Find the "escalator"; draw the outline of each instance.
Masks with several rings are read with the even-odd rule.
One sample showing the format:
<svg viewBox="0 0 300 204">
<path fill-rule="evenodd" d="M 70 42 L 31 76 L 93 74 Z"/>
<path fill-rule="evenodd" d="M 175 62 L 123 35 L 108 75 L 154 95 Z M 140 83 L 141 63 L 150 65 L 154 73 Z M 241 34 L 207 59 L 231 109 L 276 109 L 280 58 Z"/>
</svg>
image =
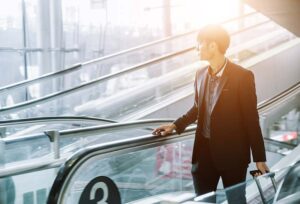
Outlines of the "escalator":
<svg viewBox="0 0 300 204">
<path fill-rule="evenodd" d="M 166 105 L 181 101 L 192 94 L 191 84 L 195 70 L 206 65 L 197 63 L 191 45 L 179 51 L 169 50 L 157 58 L 139 59 L 143 63 L 136 65 L 136 61 L 129 68 L 127 64 L 122 67 L 102 72 L 105 66 L 97 63 L 88 63 L 86 67 L 92 66 L 91 76 L 81 78 L 76 75 L 86 76 L 84 69 L 69 76 L 57 74 L 47 82 L 37 81 L 22 85 L 16 85 L 27 92 L 33 87 L 50 87 L 37 96 L 33 96 L 31 101 L 25 101 L 20 97 L 16 96 L 15 104 L 10 106 L 3 102 L 4 106 L 0 110 L 2 119 L 36 117 L 56 115 L 91 115 L 105 119 L 84 124 L 80 121 L 65 125 L 67 119 L 55 123 L 43 122 L 37 128 L 36 123 L 31 123 L 22 128 L 14 121 L 10 121 L 16 125 L 10 128 L 3 124 L 2 135 L 9 136 L 1 141 L 0 145 L 3 153 L 0 159 L 5 168 L 0 169 L 1 189 L 16 189 L 8 194 L 15 198 L 15 203 L 46 203 L 50 188 L 56 176 L 61 177 L 58 171 L 61 164 L 69 165 L 76 164 L 73 154 L 78 151 L 77 156 L 82 152 L 86 151 L 90 154 L 98 156 L 92 152 L 99 149 L 99 163 L 94 168 L 88 168 L 87 172 L 92 172 L 91 176 L 84 174 L 82 180 L 75 181 L 75 189 L 71 189 L 71 194 L 66 194 L 66 202 L 77 202 L 69 199 L 75 193 L 74 199 L 79 197 L 85 184 L 92 176 L 101 175 L 116 176 L 116 181 L 121 187 L 121 196 L 124 202 L 132 202 L 159 194 L 177 191 L 193 192 L 189 172 L 189 159 L 194 132 L 193 126 L 185 137 L 172 136 L 172 138 L 153 138 L 149 134 L 152 128 L 164 122 L 170 122 L 170 120 L 144 121 L 134 123 L 112 124 L 116 121 L 124 121 L 140 119 L 162 110 Z M 259 24 L 233 32 L 233 47 L 229 52 L 229 58 L 246 66 L 250 59 L 257 57 L 269 50 L 298 39 L 267 20 L 263 19 Z M 266 148 L 273 159 L 273 164 L 291 154 L 298 143 L 294 140 L 282 141 L 273 135 L 271 131 L 266 131 L 265 137 Z M 273 111 L 263 109 L 267 104 L 263 102 L 260 112 L 262 120 L 267 130 L 273 124 L 271 120 L 263 120 L 274 116 Z M 42 132 L 54 128 L 60 135 L 59 141 L 52 141 Z M 70 78 L 75 78 L 74 84 L 65 85 L 65 81 L 71 81 Z M 262 34 L 253 40 L 252 34 L 258 32 Z M 113 83 L 117 90 L 107 90 Z M 184 166 L 178 173 L 175 169 Z M 59 87 L 53 88 L 53 84 L 59 84 Z M 175 172 L 169 171 L 174 166 Z M 31 85 L 37 82 L 38 86 Z M 161 74 L 156 71 L 163 70 Z M 148 168 L 152 170 L 145 173 Z M 34 177 L 37 182 L 32 182 Z M 116 60 L 113 56 L 110 60 Z M 39 181 L 43 178 L 44 182 Z M 66 159 L 71 156 L 70 160 Z"/>
<path fill-rule="evenodd" d="M 66 138 L 93 138 L 110 133 L 108 139 L 114 136 L 114 140 L 105 141 L 105 137 L 98 141 L 94 141 L 68 154 L 61 153 L 59 157 L 55 157 L 54 153 L 60 149 L 51 149 L 53 154 L 42 159 L 26 160 L 22 162 L 7 164 L 0 170 L 1 188 L 5 194 L 9 192 L 15 202 L 25 204 L 46 203 L 48 198 L 50 203 L 77 203 L 85 187 L 89 181 L 98 176 L 105 176 L 114 180 L 121 192 L 122 203 L 138 202 L 139 200 L 153 197 L 174 192 L 194 192 L 190 172 L 190 161 L 195 129 L 195 125 L 188 128 L 183 135 L 172 135 L 168 137 L 155 137 L 150 134 L 153 128 L 166 121 L 156 120 L 143 121 L 111 124 L 59 131 L 60 138 L 55 138 L 62 142 Z M 279 141 L 277 136 L 273 138 L 264 135 L 267 154 L 269 164 L 276 173 L 278 181 L 282 181 L 288 167 L 299 160 L 299 137 L 284 141 Z M 276 109 L 284 116 L 294 109 L 299 109 L 300 99 L 299 94 L 300 88 L 298 84 L 285 92 L 259 105 L 260 118 L 276 117 Z M 24 136 L 6 141 L 1 139 L 1 147 L 9 148 L 10 143 L 19 143 L 23 146 L 30 145 L 35 138 Z M 253 189 L 248 193 L 250 201 L 259 199 L 258 191 L 253 184 L 251 178 L 247 183 L 247 189 Z M 225 190 L 218 195 L 223 202 Z M 264 189 L 269 189 L 268 184 L 263 184 Z M 299 123 L 299 118 L 295 117 L 295 122 Z M 55 146 L 55 140 L 49 146 Z M 282 122 L 275 121 L 277 126 Z M 2 162 L 4 154 L 0 154 Z M 270 124 L 269 131 L 273 128 Z M 123 137 L 124 133 L 128 136 Z"/>
</svg>

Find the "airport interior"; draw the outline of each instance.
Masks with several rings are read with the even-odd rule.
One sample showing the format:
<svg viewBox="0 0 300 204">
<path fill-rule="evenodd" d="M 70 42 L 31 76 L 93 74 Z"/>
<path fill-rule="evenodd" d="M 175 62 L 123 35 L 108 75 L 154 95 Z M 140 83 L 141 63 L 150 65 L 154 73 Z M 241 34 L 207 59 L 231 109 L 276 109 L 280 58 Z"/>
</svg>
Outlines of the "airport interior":
<svg viewBox="0 0 300 204">
<path fill-rule="evenodd" d="M 244 187 L 246 200 L 249 204 L 300 203 L 300 67 L 300 1 L 288 0 L 92 0 L 1 0 L 0 15 L 0 134 L 0 204 L 180 204 L 228 203 L 228 193 Z M 231 39 L 230 46 L 225 55 L 228 60 L 254 73 L 259 122 L 264 142 L 269 172 L 258 176 L 251 176 L 249 172 L 256 169 L 255 162 L 250 162 L 245 182 L 225 188 L 220 178 L 217 190 L 199 196 L 195 194 L 191 169 L 192 152 L 197 124 L 193 122 L 183 133 L 164 136 L 152 135 L 153 130 L 161 125 L 171 123 L 192 107 L 194 102 L 194 83 L 196 71 L 208 68 L 208 61 L 200 60 L 195 49 L 197 34 L 202 27 L 209 24 L 218 24 L 228 31 Z"/>
</svg>

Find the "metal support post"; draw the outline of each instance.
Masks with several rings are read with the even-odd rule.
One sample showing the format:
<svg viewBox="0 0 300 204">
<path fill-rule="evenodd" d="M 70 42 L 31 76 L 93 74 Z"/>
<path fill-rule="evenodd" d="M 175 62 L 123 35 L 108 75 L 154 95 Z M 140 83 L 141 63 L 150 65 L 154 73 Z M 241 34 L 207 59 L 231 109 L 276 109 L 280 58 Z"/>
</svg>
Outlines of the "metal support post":
<svg viewBox="0 0 300 204">
<path fill-rule="evenodd" d="M 49 130 L 51 131 L 45 131 L 44 133 L 48 136 L 51 143 L 51 147 L 54 155 L 54 159 L 58 159 L 60 158 L 60 154 L 59 141 L 60 133 L 58 131 L 54 130 Z"/>
</svg>

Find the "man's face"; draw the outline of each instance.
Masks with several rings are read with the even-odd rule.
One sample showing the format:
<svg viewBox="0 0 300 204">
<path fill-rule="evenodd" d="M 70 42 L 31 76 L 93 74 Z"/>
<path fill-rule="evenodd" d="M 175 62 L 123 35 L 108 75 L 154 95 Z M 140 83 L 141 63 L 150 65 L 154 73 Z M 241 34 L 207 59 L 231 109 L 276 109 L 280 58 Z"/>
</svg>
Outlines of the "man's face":
<svg viewBox="0 0 300 204">
<path fill-rule="evenodd" d="M 196 46 L 197 55 L 199 56 L 200 60 L 208 60 L 212 59 L 212 58 L 214 55 L 215 49 L 213 44 L 214 44 L 213 42 L 201 41 L 203 42 L 198 42 Z"/>
</svg>

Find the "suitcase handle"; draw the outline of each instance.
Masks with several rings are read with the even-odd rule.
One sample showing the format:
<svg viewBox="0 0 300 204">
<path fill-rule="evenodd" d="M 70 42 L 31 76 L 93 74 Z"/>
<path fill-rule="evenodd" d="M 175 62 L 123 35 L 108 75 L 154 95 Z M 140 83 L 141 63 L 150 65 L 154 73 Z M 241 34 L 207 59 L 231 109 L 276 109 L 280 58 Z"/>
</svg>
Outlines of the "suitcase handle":
<svg viewBox="0 0 300 204">
<path fill-rule="evenodd" d="M 262 172 L 259 170 L 252 170 L 251 172 L 250 170 L 250 175 L 251 173 L 252 177 L 257 177 L 254 175 L 258 174 L 262 175 Z"/>
<path fill-rule="evenodd" d="M 259 170 L 253 170 L 249 172 L 252 176 L 252 177 L 256 177 L 255 174 L 258 174 L 263 175 L 261 171 Z M 266 171 L 266 173 L 270 173 L 269 175 L 269 177 L 274 177 L 275 175 L 274 171 L 273 173 L 272 171 L 271 173 L 268 171 Z"/>
</svg>

